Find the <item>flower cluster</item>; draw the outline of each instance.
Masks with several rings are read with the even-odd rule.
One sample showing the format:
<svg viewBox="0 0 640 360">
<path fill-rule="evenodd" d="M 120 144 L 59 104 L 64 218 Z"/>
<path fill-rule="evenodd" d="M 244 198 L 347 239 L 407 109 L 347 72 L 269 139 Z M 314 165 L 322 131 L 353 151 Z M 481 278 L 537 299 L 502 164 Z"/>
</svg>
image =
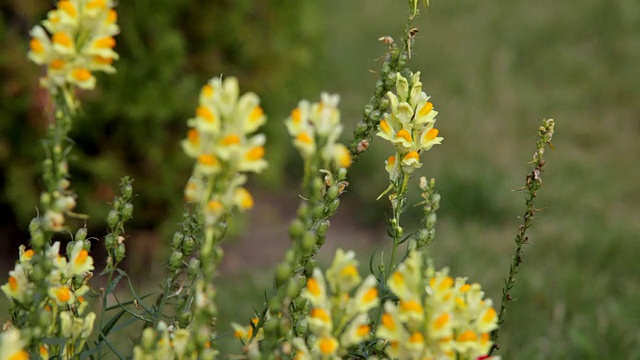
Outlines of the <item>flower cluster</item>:
<svg viewBox="0 0 640 360">
<path fill-rule="evenodd" d="M 257 95 L 250 92 L 239 96 L 238 80 L 234 77 L 222 78 L 217 77 L 212 79 L 201 90 L 199 104 L 196 110 L 196 116 L 188 121 L 189 128 L 187 138 L 182 142 L 182 146 L 187 155 L 197 160 L 193 174 L 186 187 L 185 194 L 187 201 L 199 201 L 205 211 L 207 223 L 214 223 L 233 208 L 246 209 L 253 207 L 253 199 L 247 189 L 242 187 L 248 178 L 241 173 L 254 172 L 259 173 L 268 166 L 264 159 L 266 138 L 263 134 L 251 135 L 266 122 L 266 118 Z"/>
<path fill-rule="evenodd" d="M 133 356 L 133 360 L 151 360 L 164 359 L 169 360 L 180 359 L 199 359 L 206 360 L 215 358 L 217 351 L 212 348 L 211 341 L 207 338 L 202 339 L 187 329 L 175 329 L 161 321 L 156 328 L 146 328 L 142 333 L 141 344 L 134 347 Z"/>
<path fill-rule="evenodd" d="M 370 320 L 367 312 L 379 304 L 377 282 L 374 276 L 370 275 L 362 281 L 357 269 L 357 262 L 353 251 L 345 252 L 338 248 L 332 266 L 326 271 L 326 280 L 321 271 L 316 268 L 308 281 L 301 295 L 307 299 L 311 307 L 311 311 L 306 318 L 308 326 L 308 336 L 304 339 L 299 337 L 292 340 L 296 350 L 296 359 L 336 359 L 346 355 L 349 347 L 356 345 L 370 338 L 372 331 L 369 325 Z"/>
<path fill-rule="evenodd" d="M 440 144 L 443 138 L 438 136 L 438 130 L 434 128 L 437 112 L 425 92 L 422 91 L 422 84 L 420 80 L 420 72 L 416 72 L 411 78 L 411 84 L 399 72 L 397 76 L 396 89 L 397 95 L 391 92 L 386 93 L 390 104 L 390 110 L 379 123 L 377 135 L 393 143 L 397 153 L 386 160 L 386 169 L 392 181 L 396 180 L 401 172 L 410 174 L 416 169 L 421 167 L 420 156 L 421 152 L 428 150 L 435 144 Z"/>
<path fill-rule="evenodd" d="M 47 69 L 47 76 L 41 79 L 41 84 L 53 91 L 57 88 L 70 84 L 86 89 L 94 89 L 96 80 L 91 72 L 98 71 L 112 73 L 116 71 L 112 65 L 113 61 L 118 59 L 118 54 L 113 50 L 115 43 L 113 36 L 120 32 L 117 23 L 117 14 L 113 8 L 115 4 L 115 0 L 61 0 L 57 2 L 57 8 L 50 11 L 41 25 L 36 25 L 31 31 L 30 50 L 28 54 L 29 59 L 40 65 L 45 65 Z"/>
<path fill-rule="evenodd" d="M 326 93 L 321 93 L 321 103 L 310 103 L 306 100 L 301 100 L 298 105 L 291 113 L 290 117 L 285 120 L 285 124 L 291 136 L 294 137 L 294 144 L 305 160 L 319 154 L 324 162 L 330 162 L 339 168 L 348 168 L 351 163 L 351 156 L 349 150 L 343 145 L 336 142 L 341 134 L 343 129 L 340 119 L 340 113 L 337 108 L 339 101 L 339 96 Z"/>
<path fill-rule="evenodd" d="M 483 298 L 484 294 L 479 283 L 467 284 L 465 278 L 451 278 L 446 270 L 435 272 L 430 266 L 424 271 L 420 252 L 412 251 L 409 256 L 388 279 L 387 285 L 398 298 L 398 302 L 388 301 L 384 304 L 384 311 L 376 335 L 389 343 L 385 351 L 391 358 L 410 359 L 474 359 L 487 355 L 492 345 L 489 332 L 497 328 L 497 316 L 491 300 Z"/>
<path fill-rule="evenodd" d="M 8 282 L 1 287 L 2 291 L 12 302 L 12 307 L 19 312 L 40 314 L 38 324 L 29 324 L 30 328 L 38 326 L 45 329 L 45 334 L 28 332 L 24 334 L 29 342 L 37 341 L 35 337 L 40 336 L 45 336 L 65 339 L 66 343 L 61 353 L 72 357 L 79 344 L 83 344 L 89 336 L 93 328 L 96 314 L 90 311 L 89 306 L 83 297 L 89 290 L 88 281 L 92 275 L 91 271 L 94 269 L 93 260 L 88 251 L 90 245 L 88 241 L 82 240 L 76 240 L 68 244 L 67 249 L 68 258 L 59 254 L 60 243 L 56 242 L 47 248 L 45 258 L 40 260 L 46 262 L 45 266 L 35 267 L 32 263 L 36 255 L 32 249 L 26 250 L 24 246 L 20 246 L 19 259 L 14 268 L 9 274 Z M 43 290 L 35 284 L 46 284 L 46 297 L 40 300 L 39 292 Z M 47 353 L 49 345 L 37 344 L 40 348 L 40 354 Z M 49 273 L 42 273 L 41 268 L 50 268 Z"/>
</svg>

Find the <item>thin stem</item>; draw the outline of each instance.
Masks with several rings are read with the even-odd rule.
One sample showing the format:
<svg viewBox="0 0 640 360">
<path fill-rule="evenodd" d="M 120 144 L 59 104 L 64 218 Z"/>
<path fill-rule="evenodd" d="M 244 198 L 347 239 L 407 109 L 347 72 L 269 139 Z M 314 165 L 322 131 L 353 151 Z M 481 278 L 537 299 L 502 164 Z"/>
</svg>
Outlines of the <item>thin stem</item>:
<svg viewBox="0 0 640 360">
<path fill-rule="evenodd" d="M 536 208 L 534 202 L 537 196 L 537 191 L 543 186 L 541 175 L 544 170 L 545 161 L 544 158 L 544 153 L 546 145 L 551 146 L 551 141 L 554 131 L 554 121 L 551 119 L 544 119 L 538 130 L 537 150 L 534 154 L 532 163 L 534 166 L 532 170 L 526 177 L 525 186 L 518 190 L 523 190 L 527 191 L 526 200 L 526 208 L 521 224 L 518 228 L 514 241 L 516 245 L 516 251 L 511 263 L 508 276 L 505 280 L 502 292 L 501 306 L 498 316 L 498 325 L 501 325 L 504 321 L 507 304 L 512 301 L 511 291 L 515 285 L 517 275 L 522 263 L 523 247 L 530 242 L 525 232 L 532 226 L 535 214 L 539 209 Z M 499 349 L 497 342 L 499 334 L 499 328 L 491 332 L 491 340 L 495 343 L 489 353 L 491 355 L 494 351 Z"/>
</svg>

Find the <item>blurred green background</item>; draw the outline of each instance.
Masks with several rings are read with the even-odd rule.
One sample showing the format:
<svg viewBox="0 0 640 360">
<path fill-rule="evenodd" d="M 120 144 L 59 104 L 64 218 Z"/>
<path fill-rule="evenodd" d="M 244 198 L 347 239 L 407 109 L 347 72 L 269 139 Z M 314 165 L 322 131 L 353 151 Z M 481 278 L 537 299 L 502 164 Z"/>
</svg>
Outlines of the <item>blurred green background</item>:
<svg viewBox="0 0 640 360">
<path fill-rule="evenodd" d="M 640 3 L 635 0 L 601 1 L 432 1 L 431 7 L 416 20 L 419 30 L 409 67 L 422 72 L 422 82 L 439 112 L 437 125 L 445 142 L 426 154 L 425 165 L 417 174 L 436 178 L 442 198 L 437 237 L 431 251 L 438 267 L 449 266 L 453 274 L 481 282 L 491 298 L 498 302 L 524 200 L 523 195 L 512 190 L 522 186 L 534 145 L 536 129 L 543 116 L 556 118 L 555 152 L 549 152 L 538 204 L 543 209 L 529 235 L 531 240 L 501 334 L 499 354 L 508 359 L 640 359 L 640 220 L 640 141 Z M 374 88 L 378 59 L 386 49 L 377 39 L 385 34 L 399 39 L 407 14 L 405 1 L 207 1 L 139 0 L 122 2 L 118 8 L 122 33 L 117 38 L 118 74 L 99 77 L 98 90 L 82 95 L 85 113 L 72 134 L 77 144 L 71 164 L 74 186 L 80 195 L 78 209 L 91 215 L 90 227 L 97 236 L 104 228 L 102 221 L 121 175 L 135 177 L 136 211 L 130 228 L 128 265 L 133 272 L 163 262 L 161 244 L 174 229 L 182 207 L 182 189 L 192 166 L 177 145 L 195 108 L 199 88 L 210 77 L 221 74 L 239 76 L 242 90 L 258 92 L 269 117 L 268 173 L 251 181 L 258 206 L 246 217 L 237 223 L 223 263 L 220 289 L 221 333 L 229 321 L 242 322 L 259 305 L 263 289 L 270 286 L 268 271 L 287 247 L 287 223 L 296 211 L 299 167 L 282 122 L 300 98 L 317 99 L 321 90 L 342 94 L 341 108 L 348 138 Z M 45 96 L 37 87 L 38 67 L 25 61 L 29 29 L 43 17 L 52 4 L 32 0 L 13 0 L 0 5 L 0 242 L 0 249 L 7 255 L 2 264 L 3 272 L 11 266 L 18 242 L 26 240 L 25 228 L 35 213 L 44 118 Z M 371 148 L 350 170 L 351 185 L 332 227 L 323 256 L 328 258 L 337 246 L 357 249 L 364 264 L 375 248 L 385 247 L 384 215 L 388 204 L 374 199 L 387 185 L 383 162 L 392 149 L 374 138 Z M 239 298 L 247 298 L 247 306 L 238 306 Z M 406 224 L 420 219 L 409 215 Z M 156 281 L 140 277 L 141 284 Z"/>
</svg>

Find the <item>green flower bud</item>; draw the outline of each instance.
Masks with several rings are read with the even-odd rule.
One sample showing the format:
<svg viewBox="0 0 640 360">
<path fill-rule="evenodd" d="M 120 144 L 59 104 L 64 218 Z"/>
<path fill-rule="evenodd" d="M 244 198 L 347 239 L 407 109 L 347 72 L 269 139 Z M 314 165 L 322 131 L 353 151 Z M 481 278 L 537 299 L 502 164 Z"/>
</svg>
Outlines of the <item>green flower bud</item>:
<svg viewBox="0 0 640 360">
<path fill-rule="evenodd" d="M 280 311 L 281 309 L 280 299 L 276 297 L 272 297 L 274 298 L 271 298 L 268 305 L 269 305 L 269 308 L 272 313 L 276 313 Z"/>
<path fill-rule="evenodd" d="M 437 193 L 436 193 L 432 195 L 431 199 L 434 207 L 439 207 L 439 204 L 441 199 L 441 195 Z"/>
<path fill-rule="evenodd" d="M 356 126 L 355 132 L 358 134 L 364 134 L 367 130 L 369 127 L 367 123 L 363 121 L 359 121 Z M 368 116 L 369 118 L 370 116 L 371 112 Z"/>
<path fill-rule="evenodd" d="M 132 196 L 133 192 L 132 185 L 128 183 L 124 183 L 126 184 L 121 185 L 120 191 L 122 195 L 122 197 L 126 199 L 130 199 Z"/>
<path fill-rule="evenodd" d="M 183 242 L 182 247 L 184 254 L 188 256 L 189 255 L 191 254 L 196 245 L 196 240 L 191 236 L 187 236 L 189 237 L 185 237 Z"/>
<path fill-rule="evenodd" d="M 429 228 L 433 228 L 435 225 L 437 219 L 437 215 L 434 213 L 432 213 L 428 215 L 426 221 L 426 226 Z"/>
<path fill-rule="evenodd" d="M 314 193 L 318 193 L 323 189 L 324 185 L 324 181 L 318 177 L 317 177 L 313 179 L 312 184 L 312 190 Z"/>
<path fill-rule="evenodd" d="M 75 241 L 83 241 L 86 239 L 87 233 L 87 229 L 85 228 L 81 228 L 77 230 L 77 231 L 74 238 Z"/>
<path fill-rule="evenodd" d="M 318 204 L 314 207 L 313 212 L 313 217 L 316 219 L 322 218 L 324 215 L 325 209 L 323 205 L 324 204 Z"/>
<path fill-rule="evenodd" d="M 116 248 L 115 255 L 116 262 L 121 262 L 124 258 L 126 253 L 126 249 L 124 244 L 123 243 L 119 243 Z"/>
<path fill-rule="evenodd" d="M 43 192 L 40 197 L 40 201 L 43 206 L 45 207 L 49 207 L 52 199 L 50 194 L 45 192 Z"/>
<path fill-rule="evenodd" d="M 301 297 L 296 297 L 293 302 L 296 309 L 303 309 L 307 306 L 308 302 L 305 298 Z"/>
<path fill-rule="evenodd" d="M 58 188 L 61 190 L 65 190 L 69 188 L 71 183 L 70 182 L 69 180 L 65 179 L 61 179 L 58 183 Z"/>
<path fill-rule="evenodd" d="M 285 263 L 282 263 L 277 266 L 276 270 L 276 274 L 275 278 L 276 286 L 279 287 L 291 276 L 291 269 L 289 265 Z"/>
<path fill-rule="evenodd" d="M 220 261 L 223 257 L 224 255 L 224 250 L 220 247 L 215 247 L 214 250 L 213 254 L 214 256 L 214 260 L 216 263 Z"/>
<path fill-rule="evenodd" d="M 200 271 L 200 260 L 196 258 L 191 258 L 188 265 L 187 269 L 187 273 L 190 279 L 191 279 L 195 278 Z"/>
<path fill-rule="evenodd" d="M 304 319 L 302 320 L 297 322 L 295 326 L 295 330 L 296 334 L 305 334 L 308 328 L 308 322 Z"/>
<path fill-rule="evenodd" d="M 328 209 L 331 214 L 335 213 L 337 210 L 340 204 L 340 200 L 336 198 L 329 204 Z"/>
<path fill-rule="evenodd" d="M 182 262 L 183 256 L 182 252 L 179 251 L 179 250 L 175 250 L 171 253 L 169 261 L 169 267 L 171 271 L 174 271 L 179 268 Z"/>
<path fill-rule="evenodd" d="M 265 335 L 272 337 L 273 335 L 277 335 L 277 333 L 279 326 L 279 322 L 277 318 L 273 317 L 264 322 L 264 327 Z"/>
<path fill-rule="evenodd" d="M 57 171 L 59 175 L 63 176 L 63 177 L 68 175 L 68 163 L 65 161 L 61 162 L 58 165 Z"/>
<path fill-rule="evenodd" d="M 428 239 L 429 235 L 429 231 L 426 229 L 422 229 L 418 232 L 417 237 L 417 238 L 420 244 L 424 242 Z"/>
<path fill-rule="evenodd" d="M 326 220 L 319 223 L 316 230 L 316 233 L 318 237 L 324 237 L 329 227 L 329 222 L 330 221 Z"/>
<path fill-rule="evenodd" d="M 125 203 L 122 208 L 121 211 L 122 216 L 124 221 L 131 219 L 133 211 L 133 205 L 130 203 Z"/>
<path fill-rule="evenodd" d="M 377 94 L 381 94 L 384 90 L 384 85 L 382 80 L 377 80 L 376 84 L 375 85 L 375 90 Z"/>
<path fill-rule="evenodd" d="M 184 312 L 182 312 L 179 317 L 178 322 L 179 323 L 181 327 L 185 328 L 191 323 L 193 316 L 192 312 L 188 311 Z"/>
<path fill-rule="evenodd" d="M 73 248 L 75 244 L 75 242 L 74 241 L 70 241 L 66 246 L 66 255 L 67 253 L 69 257 L 70 256 L 72 252 Z"/>
<path fill-rule="evenodd" d="M 107 223 L 110 228 L 115 228 L 119 220 L 119 215 L 117 211 L 112 209 L 109 213 L 107 217 Z"/>
<path fill-rule="evenodd" d="M 289 227 L 289 234 L 290 238 L 294 239 L 299 237 L 304 233 L 305 229 L 304 223 L 299 219 L 294 219 L 291 223 Z"/>
<path fill-rule="evenodd" d="M 299 281 L 295 278 L 293 278 L 288 281 L 286 291 L 287 297 L 292 298 L 297 298 L 300 293 L 302 289 L 303 284 L 301 285 Z"/>
<path fill-rule="evenodd" d="M 183 233 L 179 231 L 176 231 L 173 236 L 172 241 L 172 247 L 175 249 L 180 248 L 184 237 Z"/>
<path fill-rule="evenodd" d="M 305 255 L 309 255 L 311 252 L 316 243 L 316 236 L 312 231 L 311 233 L 310 231 L 305 233 L 302 239 L 301 244 L 301 248 L 303 252 Z"/>
<path fill-rule="evenodd" d="M 338 172 L 338 180 L 340 181 L 344 181 L 346 179 L 348 171 L 346 168 L 340 168 Z"/>
<path fill-rule="evenodd" d="M 53 161 L 50 159 L 45 159 L 42 165 L 45 173 L 47 172 L 51 172 L 53 164 Z"/>
<path fill-rule="evenodd" d="M 315 259 L 309 259 L 306 264 L 305 267 L 305 273 L 307 276 L 311 276 L 311 273 L 312 275 L 314 269 L 317 267 L 317 263 Z"/>
<path fill-rule="evenodd" d="M 327 194 L 328 198 L 332 200 L 337 198 L 339 195 L 339 191 L 338 186 L 334 184 L 335 185 L 330 186 L 327 192 Z"/>
<path fill-rule="evenodd" d="M 295 251 L 292 249 L 288 249 L 285 254 L 284 258 L 284 262 L 287 263 L 292 263 L 295 259 Z"/>
<path fill-rule="evenodd" d="M 381 114 L 379 110 L 376 110 L 372 112 L 371 117 L 372 120 L 377 123 L 380 119 Z"/>
<path fill-rule="evenodd" d="M 308 216 L 309 212 L 309 207 L 307 203 L 302 203 L 299 207 L 297 213 L 297 217 L 301 219 L 305 219 Z"/>
<path fill-rule="evenodd" d="M 105 247 L 108 249 L 114 249 L 115 247 L 116 242 L 116 238 L 114 234 L 110 233 L 105 236 Z"/>
</svg>

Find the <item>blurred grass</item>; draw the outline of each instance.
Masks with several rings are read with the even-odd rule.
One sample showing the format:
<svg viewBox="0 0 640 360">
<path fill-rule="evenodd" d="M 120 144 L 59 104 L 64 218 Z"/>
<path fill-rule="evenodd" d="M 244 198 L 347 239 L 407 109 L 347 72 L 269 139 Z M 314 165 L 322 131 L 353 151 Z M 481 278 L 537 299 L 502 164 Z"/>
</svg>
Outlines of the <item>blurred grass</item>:
<svg viewBox="0 0 640 360">
<path fill-rule="evenodd" d="M 492 299 L 498 303 L 515 233 L 524 204 L 522 195 L 511 190 L 521 187 L 533 149 L 535 130 L 542 117 L 553 117 L 557 120 L 556 151 L 547 153 L 547 169 L 538 204 L 543 210 L 529 234 L 532 244 L 526 248 L 523 267 L 500 336 L 500 354 L 506 359 L 629 359 L 640 358 L 640 274 L 638 266 L 640 223 L 640 168 L 636 160 L 640 151 L 640 12 L 640 4 L 636 0 L 564 2 L 544 0 L 533 3 L 525 0 L 486 2 L 462 0 L 458 1 L 432 1 L 429 12 L 418 18 L 419 31 L 410 68 L 421 71 L 424 87 L 439 112 L 437 125 L 445 141 L 427 154 L 421 174 L 435 178 L 443 196 L 436 239 L 431 251 L 438 267 L 449 266 L 453 274 L 481 282 Z M 351 130 L 355 125 L 378 77 L 367 69 L 376 69 L 384 47 L 376 38 L 387 34 L 399 38 L 406 14 L 404 1 L 332 1 L 317 15 L 325 31 L 323 51 L 314 82 L 300 89 L 304 97 L 318 97 L 308 89 L 320 88 L 341 94 L 343 119 Z M 351 172 L 349 190 L 340 217 L 352 221 L 370 241 L 371 249 L 359 249 L 364 266 L 373 247 L 383 244 L 385 201 L 372 201 L 387 186 L 382 163 L 391 150 L 375 138 L 370 151 L 361 157 Z M 219 285 L 220 332 L 224 332 L 229 321 L 245 322 L 263 297 L 263 289 L 270 287 L 269 278 L 259 268 L 253 273 L 225 273 Z M 351 237 L 328 240 L 349 249 Z M 297 98 L 278 100 L 295 107 Z M 294 197 L 295 193 L 282 189 L 283 196 Z"/>
</svg>

